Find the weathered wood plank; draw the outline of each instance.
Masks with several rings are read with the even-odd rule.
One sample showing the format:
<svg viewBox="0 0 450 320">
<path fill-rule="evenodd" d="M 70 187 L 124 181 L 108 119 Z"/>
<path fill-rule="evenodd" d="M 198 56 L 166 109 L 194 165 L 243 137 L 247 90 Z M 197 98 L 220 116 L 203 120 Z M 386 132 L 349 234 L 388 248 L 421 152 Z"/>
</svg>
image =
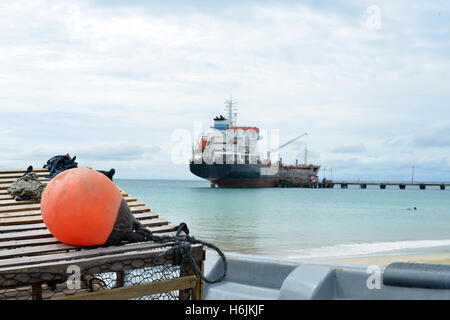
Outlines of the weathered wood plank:
<svg viewBox="0 0 450 320">
<path fill-rule="evenodd" d="M 48 253 L 65 251 L 72 250 L 72 251 L 76 250 L 80 250 L 82 249 L 76 246 L 72 246 L 61 243 L 56 244 L 42 245 L 32 247 L 28 247 L 6 250 L 0 250 L 0 259 L 4 259 L 9 258 L 25 256 L 31 256 L 35 254 L 43 254 Z"/>
<path fill-rule="evenodd" d="M 27 169 L 28 168 L 23 168 L 25 169 L 0 169 L 0 174 L 21 173 L 22 174 L 26 173 Z M 33 168 L 33 172 L 44 172 L 48 173 L 49 172 L 47 168 Z"/>
<path fill-rule="evenodd" d="M 0 218 L 8 218 L 21 217 L 32 216 L 41 215 L 41 210 L 29 210 L 31 211 L 17 212 L 1 213 L 0 216 Z"/>
<path fill-rule="evenodd" d="M 202 280 L 199 276 L 196 276 L 196 285 L 192 290 L 192 300 L 202 300 L 204 295 L 204 284 Z M 197 262 L 196 260 L 197 265 L 199 268 L 202 274 L 204 274 L 204 261 L 202 260 L 198 260 Z"/>
<path fill-rule="evenodd" d="M 32 200 L 16 201 L 10 194 L 9 197 L 1 196 L 0 197 L 0 207 L 3 206 L 21 205 L 34 204 L 39 203 L 39 201 L 37 200 Z M 128 204 L 133 203 L 133 205 L 136 205 L 136 203 L 139 203 L 139 205 L 143 205 L 144 203 L 140 201 L 136 198 L 127 196 L 128 197 L 124 197 Z"/>
<path fill-rule="evenodd" d="M 0 244 L 0 249 L 9 249 L 23 247 L 27 246 L 44 245 L 49 244 L 60 243 L 60 241 L 54 237 L 48 237 L 46 238 L 29 239 L 23 240 L 17 240 L 1 241 Z"/>
<path fill-rule="evenodd" d="M 27 256 L 23 257 L 0 259 L 0 268 L 16 266 L 30 265 L 40 263 L 54 262 L 62 260 L 70 260 L 101 256 L 110 255 L 133 251 L 142 251 L 170 246 L 172 243 L 162 244 L 150 242 L 145 242 L 143 243 L 132 244 L 126 245 L 105 247 L 101 247 L 90 249 L 86 249 L 79 251 L 75 251 L 68 253 L 57 253 L 46 255 Z"/>
<path fill-rule="evenodd" d="M 35 204 L 40 202 L 37 200 L 29 200 L 17 201 L 14 199 L 7 199 L 3 200 L 4 199 L 0 200 L 0 207 L 8 206 L 21 205 Z"/>
<path fill-rule="evenodd" d="M 36 203 L 34 204 L 22 204 L 14 205 L 3 207 L 0 206 L 0 213 L 15 212 L 31 210 L 39 210 L 40 208 L 40 203 Z"/>
<path fill-rule="evenodd" d="M 9 195 L 8 190 L 7 192 L 8 187 L 4 188 L 3 189 L 0 185 L 0 195 Z M 121 192 L 124 197 L 128 196 L 128 194 L 126 192 L 122 191 Z M 1 186 L 1 182 L 0 184 Z"/>
<path fill-rule="evenodd" d="M 17 259 L 23 257 L 29 257 L 37 255 L 43 256 L 44 255 L 52 255 L 66 253 L 74 251 L 87 250 L 93 250 L 97 248 L 107 248 L 99 246 L 93 247 L 82 247 L 69 245 L 59 242 L 50 244 L 34 246 L 23 247 L 14 249 L 4 250 L 0 250 L 0 266 L 3 265 L 1 261 L 5 261 L 4 259 L 16 258 Z M 163 234 L 173 235 L 176 233 L 167 231 Z M 153 228 L 148 228 L 151 230 Z"/>
<path fill-rule="evenodd" d="M 25 174 L 25 170 L 24 172 L 16 173 L 1 173 L 1 170 L 0 173 L 0 180 L 5 179 L 16 179 L 21 177 Z M 44 177 L 44 178 L 49 175 L 49 173 L 48 171 L 44 172 L 37 172 L 33 170 L 33 174 L 34 173 L 39 177 Z"/>
<path fill-rule="evenodd" d="M 48 237 L 50 236 L 50 232 L 47 230 L 33 230 L 31 231 L 12 232 L 4 233 L 0 234 L 0 241 L 20 240 L 37 238 Z"/>
<path fill-rule="evenodd" d="M 38 210 L 20 211 L 6 212 L 0 213 L 0 218 L 13 217 L 21 217 L 26 216 L 39 215 L 41 214 L 40 209 Z M 135 210 L 136 206 L 138 211 L 140 209 L 146 205 L 141 202 L 134 202 L 138 199 L 134 198 L 131 198 L 125 197 L 126 201 L 127 199 L 127 204 L 132 203 L 133 203 L 130 207 L 131 211 Z M 149 208 L 148 211 L 152 211 Z"/>
<path fill-rule="evenodd" d="M 35 238 L 26 239 L 18 240 L 14 240 L 0 241 L 0 249 L 7 249 L 18 248 L 28 246 L 44 245 L 48 244 L 61 243 L 59 240 L 52 236 L 47 236 L 49 237 Z M 170 224 L 161 226 L 153 227 L 148 228 L 154 233 L 160 234 L 164 234 L 172 231 L 175 226 Z"/>
<path fill-rule="evenodd" d="M 66 300 L 123 300 L 141 297 L 155 294 L 171 292 L 172 291 L 193 288 L 195 288 L 197 284 L 197 280 L 195 276 L 185 276 L 187 277 L 174 278 L 174 279 L 158 281 L 144 284 L 99 291 L 80 295 L 75 295 L 68 297 L 62 299 Z"/>
<path fill-rule="evenodd" d="M 0 215 L 4 213 L 17 212 L 30 211 L 35 210 L 39 210 L 40 208 L 40 203 L 34 203 L 30 204 L 18 204 L 6 206 L 0 206 Z M 145 205 L 146 204 L 140 201 L 131 201 L 126 203 L 129 205 L 127 206 L 132 207 L 140 207 Z"/>
<path fill-rule="evenodd" d="M 11 218 L 0 218 L 0 233 L 6 232 L 17 231 L 23 231 L 35 229 L 41 229 L 46 228 L 40 215 L 24 217 L 15 218 L 17 217 Z M 150 213 L 142 212 L 144 213 L 139 213 L 133 214 L 138 220 L 158 218 L 159 215 L 155 213 Z"/>
<path fill-rule="evenodd" d="M 0 233 L 0 241 L 19 240 L 35 238 L 46 237 L 51 236 L 51 233 L 46 229 L 37 229 L 39 230 L 20 231 L 16 232 L 12 232 Z M 140 222 L 146 226 L 159 226 L 168 224 L 167 220 L 157 218 L 142 221 Z"/>
<path fill-rule="evenodd" d="M 0 183 L 5 184 L 9 183 L 11 184 L 17 180 L 19 178 L 1 178 L 0 181 Z M 38 181 L 43 182 L 48 182 L 52 179 L 50 179 L 43 177 L 38 177 Z"/>
</svg>

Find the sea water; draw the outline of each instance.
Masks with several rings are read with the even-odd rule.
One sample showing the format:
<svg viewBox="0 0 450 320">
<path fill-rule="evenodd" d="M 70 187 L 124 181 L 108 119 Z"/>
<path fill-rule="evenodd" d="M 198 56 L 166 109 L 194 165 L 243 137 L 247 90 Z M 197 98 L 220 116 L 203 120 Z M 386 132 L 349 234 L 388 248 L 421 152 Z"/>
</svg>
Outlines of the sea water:
<svg viewBox="0 0 450 320">
<path fill-rule="evenodd" d="M 148 207 L 172 224 L 187 223 L 193 237 L 213 243 L 224 251 L 296 258 L 314 258 L 381 255 L 404 253 L 450 252 L 450 190 L 441 190 L 437 187 L 428 187 L 425 191 L 411 185 L 402 190 L 395 186 L 388 186 L 384 191 L 375 186 L 370 186 L 366 189 L 360 189 L 358 185 L 341 190 L 338 184 L 332 189 L 272 188 L 211 188 L 207 181 L 147 180 L 116 180 L 115 183 L 129 194 L 146 203 Z"/>
</svg>

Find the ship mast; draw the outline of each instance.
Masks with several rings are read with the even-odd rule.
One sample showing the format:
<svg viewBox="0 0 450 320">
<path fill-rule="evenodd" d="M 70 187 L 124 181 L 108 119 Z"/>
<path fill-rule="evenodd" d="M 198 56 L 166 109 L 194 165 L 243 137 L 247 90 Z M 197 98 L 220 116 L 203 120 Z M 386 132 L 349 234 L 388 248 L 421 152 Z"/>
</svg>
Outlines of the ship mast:
<svg viewBox="0 0 450 320">
<path fill-rule="evenodd" d="M 225 102 L 226 106 L 226 111 L 228 111 L 228 119 L 230 124 L 230 128 L 232 126 L 236 126 L 237 112 L 235 105 L 238 103 L 234 101 L 233 101 L 232 97 L 230 94 L 230 99 Z"/>
<path fill-rule="evenodd" d="M 304 157 L 304 165 L 307 165 L 307 143 L 305 142 Z"/>
</svg>

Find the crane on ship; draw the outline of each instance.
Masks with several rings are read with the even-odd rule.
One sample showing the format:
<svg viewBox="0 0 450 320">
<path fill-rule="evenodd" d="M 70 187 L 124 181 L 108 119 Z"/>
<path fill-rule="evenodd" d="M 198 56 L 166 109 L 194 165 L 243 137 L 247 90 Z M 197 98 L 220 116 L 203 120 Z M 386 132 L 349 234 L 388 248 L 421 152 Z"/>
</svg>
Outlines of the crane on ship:
<svg viewBox="0 0 450 320">
<path fill-rule="evenodd" d="M 271 150 L 267 152 L 267 158 L 270 159 L 270 154 L 273 152 L 275 152 L 280 150 L 290 144 L 301 138 L 301 137 L 308 136 L 308 133 L 304 133 L 287 142 L 283 144 L 277 148 L 271 149 Z"/>
</svg>

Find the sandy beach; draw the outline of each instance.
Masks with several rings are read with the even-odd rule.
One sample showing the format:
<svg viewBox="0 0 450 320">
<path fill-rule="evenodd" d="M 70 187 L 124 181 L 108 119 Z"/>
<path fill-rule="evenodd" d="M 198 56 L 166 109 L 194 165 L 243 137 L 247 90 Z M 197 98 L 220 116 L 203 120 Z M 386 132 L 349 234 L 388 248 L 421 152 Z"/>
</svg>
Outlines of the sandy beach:
<svg viewBox="0 0 450 320">
<path fill-rule="evenodd" d="M 388 256 L 361 257 L 349 258 L 344 259 L 338 258 L 320 259 L 326 261 L 342 263 L 360 264 L 369 265 L 376 265 L 385 266 L 391 263 L 396 262 L 428 263 L 429 264 L 445 264 L 450 265 L 450 253 L 435 253 L 431 254 L 404 255 Z"/>
</svg>

